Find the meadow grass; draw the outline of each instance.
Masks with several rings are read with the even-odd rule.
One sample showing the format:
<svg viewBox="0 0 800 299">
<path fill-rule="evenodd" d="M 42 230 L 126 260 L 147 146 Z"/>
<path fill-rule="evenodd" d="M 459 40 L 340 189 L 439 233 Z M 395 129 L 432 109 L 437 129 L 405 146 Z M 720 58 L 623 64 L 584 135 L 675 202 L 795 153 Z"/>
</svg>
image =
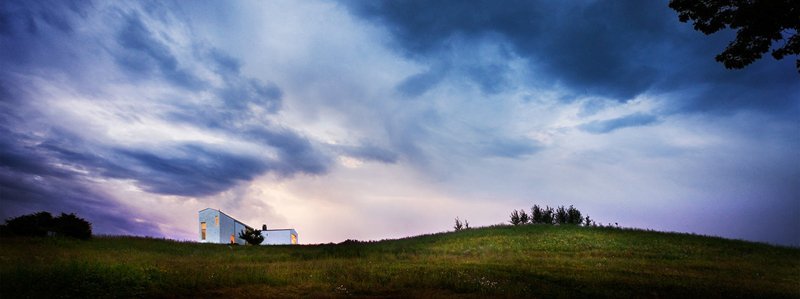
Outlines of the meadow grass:
<svg viewBox="0 0 800 299">
<path fill-rule="evenodd" d="M 336 297 L 353 296 L 380 297 L 520 297 L 547 298 L 585 297 L 739 297 L 800 298 L 800 249 L 704 236 L 612 228 L 536 225 L 490 227 L 377 242 L 290 246 L 235 246 L 128 237 L 98 237 L 88 241 L 59 238 L 0 238 L 0 298 L 174 297 Z"/>
</svg>

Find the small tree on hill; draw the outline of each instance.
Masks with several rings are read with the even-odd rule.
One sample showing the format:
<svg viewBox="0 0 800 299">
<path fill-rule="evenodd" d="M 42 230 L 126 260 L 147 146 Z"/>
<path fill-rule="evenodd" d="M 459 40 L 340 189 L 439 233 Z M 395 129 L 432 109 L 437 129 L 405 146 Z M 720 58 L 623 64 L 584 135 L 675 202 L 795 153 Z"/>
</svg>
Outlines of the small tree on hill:
<svg viewBox="0 0 800 299">
<path fill-rule="evenodd" d="M 587 226 L 592 226 L 593 221 L 591 220 L 589 215 L 587 215 L 584 220 L 584 221 L 583 225 L 589 227 Z"/>
<path fill-rule="evenodd" d="M 43 211 L 33 214 L 24 215 L 12 218 L 6 220 L 6 228 L 11 234 L 21 236 L 36 236 L 41 237 L 46 236 L 49 231 L 53 231 L 53 216 L 48 212 Z"/>
<path fill-rule="evenodd" d="M 91 223 L 73 214 L 68 214 L 62 213 L 60 216 L 53 218 L 49 212 L 42 211 L 34 214 L 24 215 L 6 220 L 6 224 L 4 229 L 4 234 L 23 236 L 28 236 L 41 237 L 49 235 L 65 236 L 83 239 L 90 239 L 92 234 Z"/>
<path fill-rule="evenodd" d="M 552 207 L 546 206 L 546 208 L 542 209 L 542 215 L 541 222 L 539 223 L 549 224 L 553 224 L 554 222 L 554 211 Z"/>
<path fill-rule="evenodd" d="M 568 215 L 566 210 L 563 206 L 559 206 L 556 210 L 555 215 L 555 222 L 558 224 L 566 224 L 568 220 Z"/>
<path fill-rule="evenodd" d="M 567 223 L 570 224 L 579 225 L 583 222 L 583 218 L 580 211 L 572 206 L 571 204 L 567 210 L 566 209 L 567 215 Z"/>
<path fill-rule="evenodd" d="M 53 219 L 53 223 L 54 231 L 58 234 L 85 240 L 90 239 L 92 234 L 91 223 L 73 214 L 68 214 L 62 213 L 60 216 Z"/>
<path fill-rule="evenodd" d="M 455 223 L 454 227 L 455 231 L 461 231 L 464 227 L 464 226 L 458 217 L 455 218 Z"/>
<path fill-rule="evenodd" d="M 533 205 L 531 209 L 531 222 L 537 224 L 542 223 L 542 208 L 537 205 Z"/>
<path fill-rule="evenodd" d="M 510 216 L 510 223 L 513 225 L 519 225 L 521 221 L 520 220 L 520 215 L 518 211 L 517 210 L 513 210 Z"/>
<path fill-rule="evenodd" d="M 470 226 L 468 220 L 465 219 L 464 222 L 464 229 L 470 229 Z"/>
<path fill-rule="evenodd" d="M 524 209 L 520 209 L 519 211 L 520 219 L 520 224 L 526 224 L 530 222 L 530 218 L 529 216 Z"/>
<path fill-rule="evenodd" d="M 247 242 L 252 245 L 258 245 L 262 243 L 264 239 L 264 238 L 261 233 L 261 230 L 247 228 L 244 230 L 239 232 L 239 238 L 243 239 Z"/>
</svg>

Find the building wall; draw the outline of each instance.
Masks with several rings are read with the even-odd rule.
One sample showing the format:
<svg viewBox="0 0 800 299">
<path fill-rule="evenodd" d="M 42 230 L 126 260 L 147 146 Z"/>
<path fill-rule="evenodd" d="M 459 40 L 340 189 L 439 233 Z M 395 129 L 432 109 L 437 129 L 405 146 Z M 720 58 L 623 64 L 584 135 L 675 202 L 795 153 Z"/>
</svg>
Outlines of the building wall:
<svg viewBox="0 0 800 299">
<path fill-rule="evenodd" d="M 292 229 L 283 229 L 279 230 L 272 230 L 262 231 L 262 236 L 264 236 L 264 240 L 260 245 L 288 245 L 292 244 L 292 235 L 294 235 L 297 242 L 299 242 L 298 235 L 296 231 Z"/>
<path fill-rule="evenodd" d="M 237 244 L 244 245 L 248 243 L 243 239 L 239 238 L 239 233 L 245 230 L 247 228 L 246 227 L 243 223 L 236 221 L 234 225 L 234 233 L 235 239 Z"/>
<path fill-rule="evenodd" d="M 215 217 L 220 215 L 219 211 L 212 209 L 204 209 L 199 212 L 198 233 L 198 239 L 200 242 L 211 243 L 220 243 L 220 226 L 215 224 Z M 202 224 L 204 221 L 206 224 L 206 238 L 204 241 L 202 238 Z"/>
<path fill-rule="evenodd" d="M 242 244 L 243 240 L 238 239 L 238 233 L 236 230 L 238 221 L 229 216 L 214 209 L 209 208 L 199 211 L 198 234 L 198 241 L 207 243 L 230 244 L 230 237 L 233 233 L 236 242 Z M 206 222 L 206 240 L 202 240 L 202 222 Z M 217 222 L 214 218 L 219 217 Z"/>
<path fill-rule="evenodd" d="M 234 233 L 235 229 L 235 225 L 236 221 L 231 217 L 225 214 L 220 212 L 220 234 L 218 243 L 223 244 L 230 244 L 230 235 L 233 234 L 235 239 L 238 236 Z"/>
</svg>

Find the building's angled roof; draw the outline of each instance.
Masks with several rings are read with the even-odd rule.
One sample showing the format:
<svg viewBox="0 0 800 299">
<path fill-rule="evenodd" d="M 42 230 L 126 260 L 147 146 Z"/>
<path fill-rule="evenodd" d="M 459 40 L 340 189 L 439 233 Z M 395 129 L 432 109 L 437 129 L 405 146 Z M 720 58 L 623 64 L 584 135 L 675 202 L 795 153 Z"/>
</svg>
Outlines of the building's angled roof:
<svg viewBox="0 0 800 299">
<path fill-rule="evenodd" d="M 247 228 L 252 229 L 254 228 L 250 226 L 241 221 L 240 221 L 233 217 L 229 215 L 218 209 L 208 208 L 206 208 L 199 211 L 197 212 L 201 212 L 205 210 L 211 209 L 216 211 L 234 220 L 234 221 L 239 223 L 245 226 Z"/>
</svg>

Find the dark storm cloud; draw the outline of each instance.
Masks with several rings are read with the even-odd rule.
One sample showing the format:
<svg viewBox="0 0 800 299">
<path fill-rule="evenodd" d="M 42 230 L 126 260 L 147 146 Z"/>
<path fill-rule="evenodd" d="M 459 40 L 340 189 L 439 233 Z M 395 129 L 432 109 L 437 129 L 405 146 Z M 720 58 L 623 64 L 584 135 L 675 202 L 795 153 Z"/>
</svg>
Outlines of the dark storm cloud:
<svg viewBox="0 0 800 299">
<path fill-rule="evenodd" d="M 482 148 L 484 154 L 488 156 L 507 158 L 521 158 L 535 153 L 541 149 L 535 142 L 526 139 L 494 138 L 488 142 L 482 143 L 480 147 Z"/>
<path fill-rule="evenodd" d="M 241 67 L 241 63 L 236 59 L 217 49 L 212 49 L 207 54 L 210 60 L 213 61 L 217 71 L 221 73 L 236 75 L 238 75 Z"/>
<path fill-rule="evenodd" d="M 385 2 L 363 1 L 344 1 L 353 13 L 383 25 L 394 35 L 396 44 L 407 55 L 425 63 L 447 56 L 454 40 L 472 40 L 476 44 L 486 36 L 495 36 L 511 45 L 515 53 L 528 60 L 532 82 L 565 85 L 573 96 L 597 95 L 625 101 L 647 92 L 661 93 L 682 90 L 687 91 L 674 99 L 674 111 L 726 111 L 744 108 L 779 110 L 787 107 L 796 111 L 800 90 L 797 76 L 789 60 L 777 62 L 768 58 L 744 70 L 730 71 L 715 62 L 712 57 L 725 47 L 731 35 L 706 36 L 691 29 L 690 25 L 679 22 L 675 12 L 668 8 L 665 2 L 639 1 L 596 1 L 574 2 L 524 1 L 391 1 Z M 487 87 L 484 91 L 502 88 L 502 77 L 505 71 L 502 67 L 481 65 L 467 59 L 462 67 L 477 66 L 469 77 Z M 398 89 L 412 96 L 432 87 L 439 79 L 436 72 L 409 77 Z M 491 78 L 497 81 L 481 81 L 481 78 Z M 704 85 L 698 90 L 697 83 Z"/>
<path fill-rule="evenodd" d="M 22 134 L 8 131 L 5 121 L 0 129 L 3 137 L 0 142 L 0 219 L 5 219 L 23 214 L 41 211 L 75 213 L 92 222 L 96 233 L 135 234 L 158 236 L 163 235 L 153 224 L 132 222 L 128 213 L 111 200 L 110 196 L 88 187 L 89 178 L 78 169 L 66 168 L 64 163 L 74 163 L 59 159 L 58 155 L 54 155 L 52 149 L 41 145 L 41 140 Z"/>
<path fill-rule="evenodd" d="M 3 1 L 0 5 L 0 103 L 0 131 L 3 137 L 0 141 L 0 216 L 8 217 L 38 210 L 76 212 L 99 226 L 99 232 L 156 235 L 161 235 L 155 226 L 131 221 L 124 205 L 108 195 L 92 188 L 92 182 L 98 179 L 126 179 L 149 193 L 184 196 L 205 196 L 217 194 L 269 171 L 287 177 L 300 173 L 321 174 L 326 172 L 331 162 L 311 141 L 288 128 L 272 128 L 268 117 L 280 110 L 283 91 L 275 84 L 240 74 L 241 62 L 222 51 L 200 44 L 177 45 L 171 33 L 158 30 L 176 20 L 170 13 L 157 9 L 141 9 L 118 7 L 99 9 L 90 1 L 65 2 Z M 111 76 L 132 87 L 149 82 L 163 82 L 165 89 L 181 90 L 176 97 L 165 99 L 141 98 L 143 103 L 158 101 L 165 110 L 149 111 L 150 116 L 197 127 L 211 133 L 255 143 L 265 152 L 274 150 L 276 155 L 244 153 L 239 149 L 188 141 L 162 142 L 147 146 L 123 145 L 87 137 L 73 122 L 56 114 L 45 115 L 38 110 L 44 100 L 60 101 L 57 91 L 41 99 L 38 90 L 66 85 L 73 91 L 69 96 L 89 101 L 98 97 L 95 91 L 103 91 L 106 77 L 94 77 L 99 73 Z M 103 22 L 102 31 L 92 27 L 99 19 Z M 113 115 L 131 113 L 126 111 L 109 111 Z M 189 47 L 189 51 L 176 51 L 181 47 Z M 117 65 L 102 65 L 105 60 Z M 90 72 L 93 67 L 103 72 Z"/>
<path fill-rule="evenodd" d="M 622 128 L 649 125 L 657 122 L 658 118 L 654 115 L 639 113 L 628 115 L 622 117 L 608 120 L 598 121 L 594 121 L 580 126 L 581 129 L 588 132 L 597 134 L 604 133 L 608 133 Z"/>
<path fill-rule="evenodd" d="M 0 220 L 41 211 L 47 211 L 55 214 L 62 213 L 74 213 L 92 223 L 94 234 L 120 234 L 158 236 L 166 236 L 154 224 L 136 222 L 131 219 L 130 212 L 113 201 L 111 196 L 95 190 L 87 186 L 87 182 L 82 178 L 75 177 L 65 178 L 54 176 L 14 172 L 0 167 L 0 207 Z"/>
<path fill-rule="evenodd" d="M 366 142 L 359 146 L 337 146 L 336 148 L 345 155 L 369 161 L 373 161 L 390 164 L 396 163 L 399 159 L 398 154 L 387 149 Z"/>
<path fill-rule="evenodd" d="M 410 76 L 404 80 L 397 86 L 397 90 L 403 95 L 407 97 L 416 97 L 424 93 L 438 84 L 443 79 L 447 72 L 442 68 L 434 68 L 429 70 Z"/>
<path fill-rule="evenodd" d="M 139 73 L 145 76 L 150 75 L 154 69 L 158 69 L 164 78 L 177 85 L 190 89 L 201 87 L 203 82 L 193 74 L 179 67 L 177 58 L 171 52 L 168 46 L 154 38 L 152 32 L 147 29 L 137 14 L 133 13 L 125 18 L 125 21 L 117 36 L 117 41 L 123 50 L 115 53 L 118 63 L 133 73 Z"/>
<path fill-rule="evenodd" d="M 92 4 L 88 1 L 1 1 L 0 6 L 0 58 L 0 65 L 7 69 L 10 65 L 19 66 L 37 67 L 37 64 L 58 65 L 70 65 L 69 53 L 64 51 L 60 41 L 74 36 L 74 23 L 85 15 Z"/>
<path fill-rule="evenodd" d="M 122 149 L 115 151 L 126 163 L 127 171 L 123 173 L 107 173 L 111 176 L 117 175 L 134 179 L 149 192 L 164 194 L 188 196 L 202 196 L 215 194 L 225 190 L 242 181 L 247 181 L 269 169 L 269 165 L 261 159 L 209 148 L 194 144 L 183 144 L 170 150 L 177 152 L 170 155 L 151 151 Z"/>
<path fill-rule="evenodd" d="M 269 130 L 264 128 L 252 128 L 245 132 L 246 136 L 262 143 L 273 147 L 278 150 L 278 162 L 270 169 L 281 175 L 286 176 L 291 176 L 297 173 L 321 174 L 326 172 L 331 162 L 328 156 L 316 150 L 308 139 L 288 129 Z"/>
</svg>

